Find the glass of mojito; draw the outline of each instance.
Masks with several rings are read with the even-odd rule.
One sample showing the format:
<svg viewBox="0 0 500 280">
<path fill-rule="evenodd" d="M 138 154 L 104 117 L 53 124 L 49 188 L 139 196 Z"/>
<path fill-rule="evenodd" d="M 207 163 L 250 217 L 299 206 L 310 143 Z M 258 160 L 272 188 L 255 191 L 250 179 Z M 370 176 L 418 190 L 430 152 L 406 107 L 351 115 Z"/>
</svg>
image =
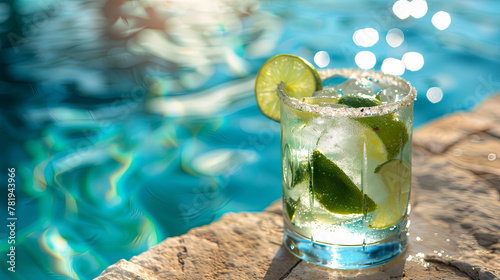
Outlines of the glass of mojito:
<svg viewBox="0 0 500 280">
<path fill-rule="evenodd" d="M 292 55 L 278 55 L 264 63 L 257 76 L 255 89 L 258 106 L 265 115 L 281 123 L 282 180 L 284 223 L 284 246 L 298 258 L 327 267 L 345 269 L 361 269 L 386 263 L 401 254 L 406 248 L 406 239 L 411 178 L 411 147 L 413 108 L 416 92 L 410 83 L 401 78 L 379 72 L 356 69 L 332 69 L 316 71 L 313 66 L 303 59 Z"/>
</svg>

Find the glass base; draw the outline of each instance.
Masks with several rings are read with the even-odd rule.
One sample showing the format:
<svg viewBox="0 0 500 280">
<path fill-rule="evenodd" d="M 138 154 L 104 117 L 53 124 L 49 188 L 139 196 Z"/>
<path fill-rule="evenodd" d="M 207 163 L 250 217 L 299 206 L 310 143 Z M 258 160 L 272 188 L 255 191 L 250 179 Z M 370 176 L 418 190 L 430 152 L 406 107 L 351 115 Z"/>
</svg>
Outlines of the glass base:
<svg viewBox="0 0 500 280">
<path fill-rule="evenodd" d="M 292 254 L 301 259 L 314 264 L 336 269 L 361 269 L 368 268 L 385 264 L 394 259 L 407 249 L 407 238 L 406 234 L 407 230 L 405 226 L 398 228 L 403 229 L 391 237 L 377 243 L 358 246 L 348 245 L 344 246 L 315 242 L 291 230 L 285 222 L 284 233 L 284 245 Z M 403 224 L 407 224 L 405 220 Z"/>
</svg>

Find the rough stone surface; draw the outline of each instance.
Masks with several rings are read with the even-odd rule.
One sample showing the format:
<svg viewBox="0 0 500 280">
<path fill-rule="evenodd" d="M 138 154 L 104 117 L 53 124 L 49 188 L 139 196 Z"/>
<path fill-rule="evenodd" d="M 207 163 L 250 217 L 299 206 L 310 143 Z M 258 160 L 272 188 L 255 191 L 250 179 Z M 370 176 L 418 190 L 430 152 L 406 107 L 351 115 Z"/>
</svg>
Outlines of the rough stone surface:
<svg viewBox="0 0 500 280">
<path fill-rule="evenodd" d="M 447 153 L 449 161 L 454 164 L 463 168 L 478 172 L 484 172 L 500 176 L 500 143 L 499 138 L 487 133 L 478 133 L 473 135 L 466 140 L 458 143 L 450 147 Z"/>
<path fill-rule="evenodd" d="M 421 128 L 419 132 L 414 134 L 413 143 L 418 146 L 422 146 L 432 152 L 437 153 L 442 153 L 453 144 L 458 142 L 472 134 L 479 131 L 486 131 L 494 127 L 494 121 L 487 116 L 481 115 L 477 115 L 472 119 L 469 114 L 459 113 L 439 119 Z"/>
<path fill-rule="evenodd" d="M 500 279 L 500 109 L 500 96 L 496 96 L 480 106 L 475 112 L 457 114 L 435 121 L 414 133 L 413 173 L 411 201 L 412 205 L 409 247 L 406 254 L 383 266 L 364 270 L 343 271 L 327 269 L 296 259 L 282 245 L 283 224 L 281 203 L 277 202 L 261 213 L 226 214 L 218 221 L 209 225 L 193 229 L 183 236 L 169 238 L 146 252 L 127 261 L 121 260 L 103 271 L 97 280 L 114 279 L 280 279 L 426 279 Z"/>
</svg>

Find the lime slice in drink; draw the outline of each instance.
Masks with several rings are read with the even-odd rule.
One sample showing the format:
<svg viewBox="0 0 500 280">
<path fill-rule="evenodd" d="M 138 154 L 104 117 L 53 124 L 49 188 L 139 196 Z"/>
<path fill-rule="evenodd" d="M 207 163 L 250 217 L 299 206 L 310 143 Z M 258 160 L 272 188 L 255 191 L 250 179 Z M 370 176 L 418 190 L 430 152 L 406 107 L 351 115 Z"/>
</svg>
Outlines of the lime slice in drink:
<svg viewBox="0 0 500 280">
<path fill-rule="evenodd" d="M 370 128 L 376 133 L 383 142 L 386 148 L 389 159 L 395 158 L 404 147 L 409 140 L 409 136 L 407 128 L 404 122 L 398 120 L 395 114 L 388 114 L 379 116 L 356 118 L 356 120 Z M 358 95 L 356 96 L 344 96 L 339 99 L 338 103 L 347 105 L 355 108 L 364 107 L 373 107 L 381 104 L 380 100 L 367 96 Z"/>
<path fill-rule="evenodd" d="M 408 130 L 404 122 L 397 119 L 394 113 L 385 115 L 369 117 L 357 118 L 356 120 L 361 123 L 372 129 L 379 137 L 383 142 L 387 150 L 388 160 L 396 157 L 404 147 L 409 140 Z"/>
<path fill-rule="evenodd" d="M 380 204 L 380 209 L 376 212 L 375 212 L 369 225 L 370 228 L 383 229 L 393 226 L 402 218 L 406 211 L 408 204 L 410 191 L 411 175 L 410 167 L 406 162 L 395 159 L 392 159 L 387 162 L 382 164 L 375 169 L 375 173 L 379 174 L 387 190 L 388 195 L 384 203 Z"/>
<path fill-rule="evenodd" d="M 307 162 L 300 162 L 296 168 L 295 168 L 293 173 L 292 176 L 292 188 L 301 183 L 309 179 L 309 174 L 308 166 Z"/>
<path fill-rule="evenodd" d="M 337 163 L 341 168 L 349 168 L 345 165 L 362 166 L 364 161 L 365 155 L 368 162 L 372 163 L 370 173 L 379 165 L 387 161 L 387 152 L 383 141 L 374 130 L 352 118 L 344 117 L 333 120 L 329 123 L 325 123 L 320 120 L 310 122 L 309 127 L 305 126 L 304 130 L 308 130 L 304 134 L 310 131 L 311 137 L 315 137 L 313 128 L 320 127 L 323 131 L 317 142 L 317 147 L 327 156 L 334 161 L 341 160 Z M 359 174 L 359 169 L 357 168 L 356 174 Z"/>
<path fill-rule="evenodd" d="M 281 54 L 271 58 L 263 64 L 256 76 L 255 87 L 255 93 L 258 106 L 261 111 L 267 118 L 280 122 L 280 104 L 279 99 L 276 94 L 277 86 L 283 82 L 283 86 L 286 93 L 290 96 L 299 99 L 303 97 L 310 96 L 316 91 L 322 89 L 322 82 L 320 76 L 311 64 L 304 59 L 290 54 Z"/>
<path fill-rule="evenodd" d="M 363 214 L 366 208 L 366 213 L 370 213 L 376 211 L 379 207 L 371 198 L 363 194 L 345 173 L 334 163 L 319 151 L 315 149 L 312 156 L 312 187 L 315 200 L 322 206 L 331 213 L 347 215 L 348 214 Z"/>
<path fill-rule="evenodd" d="M 338 100 L 338 104 L 343 104 L 352 107 L 356 108 L 363 107 L 371 107 L 381 105 L 381 101 L 370 96 L 364 95 L 346 95 L 348 96 L 343 96 Z"/>
<path fill-rule="evenodd" d="M 297 208 L 300 202 L 300 198 L 296 201 L 292 201 L 294 200 L 289 199 L 285 201 L 286 211 L 291 222 L 292 221 L 293 223 L 294 219 L 294 216 Z"/>
</svg>

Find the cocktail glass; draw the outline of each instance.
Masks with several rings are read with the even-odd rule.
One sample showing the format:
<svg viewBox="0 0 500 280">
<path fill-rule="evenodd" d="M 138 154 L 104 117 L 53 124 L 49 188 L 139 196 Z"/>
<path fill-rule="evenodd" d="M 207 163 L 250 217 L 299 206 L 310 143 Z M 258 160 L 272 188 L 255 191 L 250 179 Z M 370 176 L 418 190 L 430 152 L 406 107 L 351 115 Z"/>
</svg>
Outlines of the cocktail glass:
<svg viewBox="0 0 500 280">
<path fill-rule="evenodd" d="M 354 108 L 319 102 L 303 102 L 287 95 L 286 85 L 280 84 L 277 91 L 280 102 L 283 198 L 284 220 L 284 243 L 286 248 L 299 258 L 318 265 L 341 269 L 361 269 L 384 264 L 400 255 L 407 248 L 407 236 L 411 174 L 411 145 L 413 114 L 413 102 L 417 93 L 410 83 L 399 77 L 384 74 L 380 72 L 355 69 L 330 69 L 318 71 L 323 81 L 333 77 L 368 79 L 381 88 L 397 86 L 401 91 L 399 99 L 379 106 Z"/>
</svg>

